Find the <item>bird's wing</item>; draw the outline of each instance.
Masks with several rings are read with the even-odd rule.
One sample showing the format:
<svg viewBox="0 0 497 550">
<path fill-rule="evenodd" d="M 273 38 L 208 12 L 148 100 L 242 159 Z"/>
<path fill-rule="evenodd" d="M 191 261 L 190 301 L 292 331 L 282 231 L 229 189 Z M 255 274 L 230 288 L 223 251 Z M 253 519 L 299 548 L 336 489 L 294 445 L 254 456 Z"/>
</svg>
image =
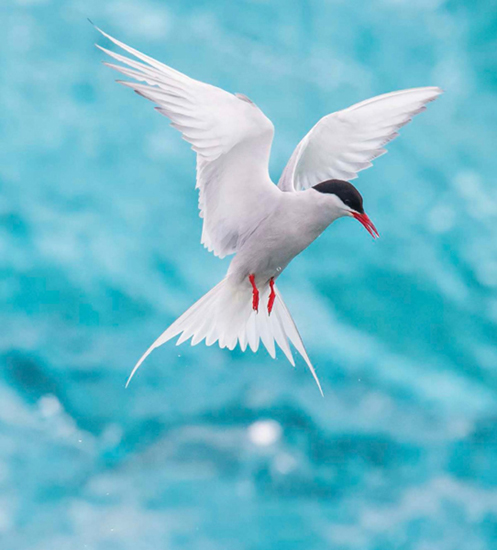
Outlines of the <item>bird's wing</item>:
<svg viewBox="0 0 497 550">
<path fill-rule="evenodd" d="M 426 109 L 425 105 L 443 92 L 439 87 L 425 87 L 398 91 L 378 96 L 354 105 L 348 108 L 323 117 L 310 131 L 298 145 L 285 168 L 278 184 L 283 191 L 297 191 L 311 187 L 321 182 L 331 179 L 337 179 L 349 181 L 356 178 L 358 172 L 371 166 L 373 160 L 386 152 L 385 145 L 398 136 L 397 130 L 409 122 L 417 114 Z"/>
<path fill-rule="evenodd" d="M 240 94 L 235 95 L 216 87 L 193 79 L 124 44 L 98 29 L 109 40 L 142 62 L 137 61 L 96 45 L 104 52 L 123 65 L 108 63 L 106 65 L 142 83 L 123 81 L 117 81 L 133 89 L 140 95 L 156 103 L 156 110 L 170 119 L 174 128 L 178 129 L 197 154 L 197 187 L 199 191 L 199 201 L 200 215 L 203 219 L 202 243 L 217 256 L 223 257 L 236 251 L 265 216 L 275 192 L 280 192 L 269 178 L 268 169 L 269 156 L 274 132 L 273 124 L 252 101 Z"/>
</svg>

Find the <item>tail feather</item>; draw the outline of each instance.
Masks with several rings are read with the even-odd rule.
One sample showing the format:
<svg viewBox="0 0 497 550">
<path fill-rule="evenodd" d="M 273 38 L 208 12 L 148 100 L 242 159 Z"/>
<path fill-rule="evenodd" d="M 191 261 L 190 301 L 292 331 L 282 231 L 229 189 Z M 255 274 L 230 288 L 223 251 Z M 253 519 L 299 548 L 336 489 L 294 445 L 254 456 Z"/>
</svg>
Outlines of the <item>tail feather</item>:
<svg viewBox="0 0 497 550">
<path fill-rule="evenodd" d="M 196 345 L 205 339 L 207 346 L 218 342 L 221 348 L 234 349 L 238 342 L 243 352 L 249 347 L 256 353 L 261 340 L 271 357 L 276 358 L 276 343 L 294 367 L 295 363 L 290 346 L 290 342 L 303 358 L 311 372 L 323 396 L 322 388 L 308 356 L 296 326 L 279 292 L 275 286 L 276 297 L 271 315 L 267 311 L 267 304 L 269 296 L 269 287 L 260 290 L 260 306 L 258 314 L 252 308 L 252 297 L 251 288 L 247 286 L 236 286 L 228 279 L 224 279 L 199 300 L 182 315 L 153 343 L 140 359 L 133 369 L 126 384 L 126 388 L 136 372 L 143 362 L 153 350 L 178 335 L 177 346 L 191 338 L 191 345 Z"/>
<path fill-rule="evenodd" d="M 282 321 L 281 317 L 280 308 L 274 308 L 274 315 L 277 321 L 273 325 L 274 336 L 276 341 L 278 345 L 292 365 L 295 366 L 295 362 L 288 341 L 287 337 L 284 332 L 282 328 Z M 276 300 L 280 299 L 277 296 Z"/>
</svg>

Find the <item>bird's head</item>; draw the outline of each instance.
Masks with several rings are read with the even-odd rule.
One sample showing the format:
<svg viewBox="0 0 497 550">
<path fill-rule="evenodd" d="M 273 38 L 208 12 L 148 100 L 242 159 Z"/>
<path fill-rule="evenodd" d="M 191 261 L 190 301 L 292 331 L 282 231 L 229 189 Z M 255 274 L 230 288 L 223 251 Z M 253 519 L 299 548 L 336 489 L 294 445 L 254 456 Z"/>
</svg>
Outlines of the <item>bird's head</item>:
<svg viewBox="0 0 497 550">
<path fill-rule="evenodd" d="M 363 204 L 363 198 L 357 189 L 350 182 L 334 179 L 319 183 L 313 187 L 313 189 L 327 196 L 331 206 L 336 211 L 337 217 L 346 216 L 351 216 L 358 220 L 374 238 L 380 237 L 378 232 L 372 222 L 364 211 Z"/>
</svg>

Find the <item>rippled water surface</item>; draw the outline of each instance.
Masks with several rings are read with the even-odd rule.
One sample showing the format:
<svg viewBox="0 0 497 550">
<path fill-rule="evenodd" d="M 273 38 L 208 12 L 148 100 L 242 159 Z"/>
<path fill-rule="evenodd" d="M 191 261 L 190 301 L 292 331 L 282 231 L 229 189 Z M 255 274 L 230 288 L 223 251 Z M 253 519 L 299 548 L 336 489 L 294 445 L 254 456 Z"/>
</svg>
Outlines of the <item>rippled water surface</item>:
<svg viewBox="0 0 497 550">
<path fill-rule="evenodd" d="M 485 550 L 497 547 L 497 186 L 496 182 L 497 106 L 496 10 L 493 1 L 280 1 L 7 0 L 0 5 L 0 96 L 0 357 L 0 548 L 8 550 L 265 550 Z M 322 115 L 388 90 L 438 84 L 447 92 L 406 128 L 381 159 L 355 182 L 364 195 L 366 208 L 383 237 L 375 243 L 357 223 L 341 219 L 291 265 L 280 280 L 279 287 L 298 325 L 326 392 L 322 400 L 302 360 L 294 370 L 282 356 L 275 362 L 263 351 L 255 354 L 170 343 L 152 354 L 127 391 L 123 385 L 135 361 L 165 327 L 221 278 L 228 266 L 199 246 L 201 227 L 196 204 L 194 154 L 148 103 L 116 85 L 93 42 L 107 46 L 85 17 L 126 42 L 195 77 L 251 97 L 276 124 L 270 171 L 276 181 L 296 143 Z"/>
</svg>

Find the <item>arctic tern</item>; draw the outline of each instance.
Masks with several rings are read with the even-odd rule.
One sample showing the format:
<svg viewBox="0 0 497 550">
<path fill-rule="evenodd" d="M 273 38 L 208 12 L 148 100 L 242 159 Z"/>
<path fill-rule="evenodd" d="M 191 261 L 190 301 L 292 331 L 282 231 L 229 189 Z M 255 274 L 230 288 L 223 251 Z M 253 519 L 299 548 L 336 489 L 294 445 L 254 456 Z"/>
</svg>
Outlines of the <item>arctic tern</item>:
<svg viewBox="0 0 497 550">
<path fill-rule="evenodd" d="M 179 317 L 149 348 L 134 367 L 127 384 L 145 359 L 154 349 L 178 335 L 178 345 L 190 339 L 193 346 L 205 339 L 207 346 L 216 343 L 231 350 L 239 344 L 243 352 L 249 346 L 255 353 L 261 341 L 274 359 L 276 342 L 293 366 L 292 344 L 306 362 L 322 394 L 321 386 L 295 324 L 274 283 L 292 259 L 304 250 L 336 219 L 346 216 L 357 219 L 375 239 L 379 234 L 364 210 L 362 196 L 349 181 L 356 178 L 358 172 L 371 166 L 373 160 L 386 152 L 384 146 L 398 135 L 397 131 L 443 92 L 439 87 L 414 88 L 384 94 L 323 117 L 297 145 L 276 186 L 270 179 L 268 165 L 274 126 L 253 101 L 241 94 L 233 94 L 211 85 L 193 79 L 126 45 L 97 28 L 105 37 L 139 61 L 101 47 L 96 46 L 122 65 L 104 64 L 139 82 L 117 81 L 156 104 L 155 109 L 167 117 L 197 154 L 197 181 L 200 215 L 203 220 L 201 243 L 220 258 L 235 254 L 224 279 Z"/>
</svg>

